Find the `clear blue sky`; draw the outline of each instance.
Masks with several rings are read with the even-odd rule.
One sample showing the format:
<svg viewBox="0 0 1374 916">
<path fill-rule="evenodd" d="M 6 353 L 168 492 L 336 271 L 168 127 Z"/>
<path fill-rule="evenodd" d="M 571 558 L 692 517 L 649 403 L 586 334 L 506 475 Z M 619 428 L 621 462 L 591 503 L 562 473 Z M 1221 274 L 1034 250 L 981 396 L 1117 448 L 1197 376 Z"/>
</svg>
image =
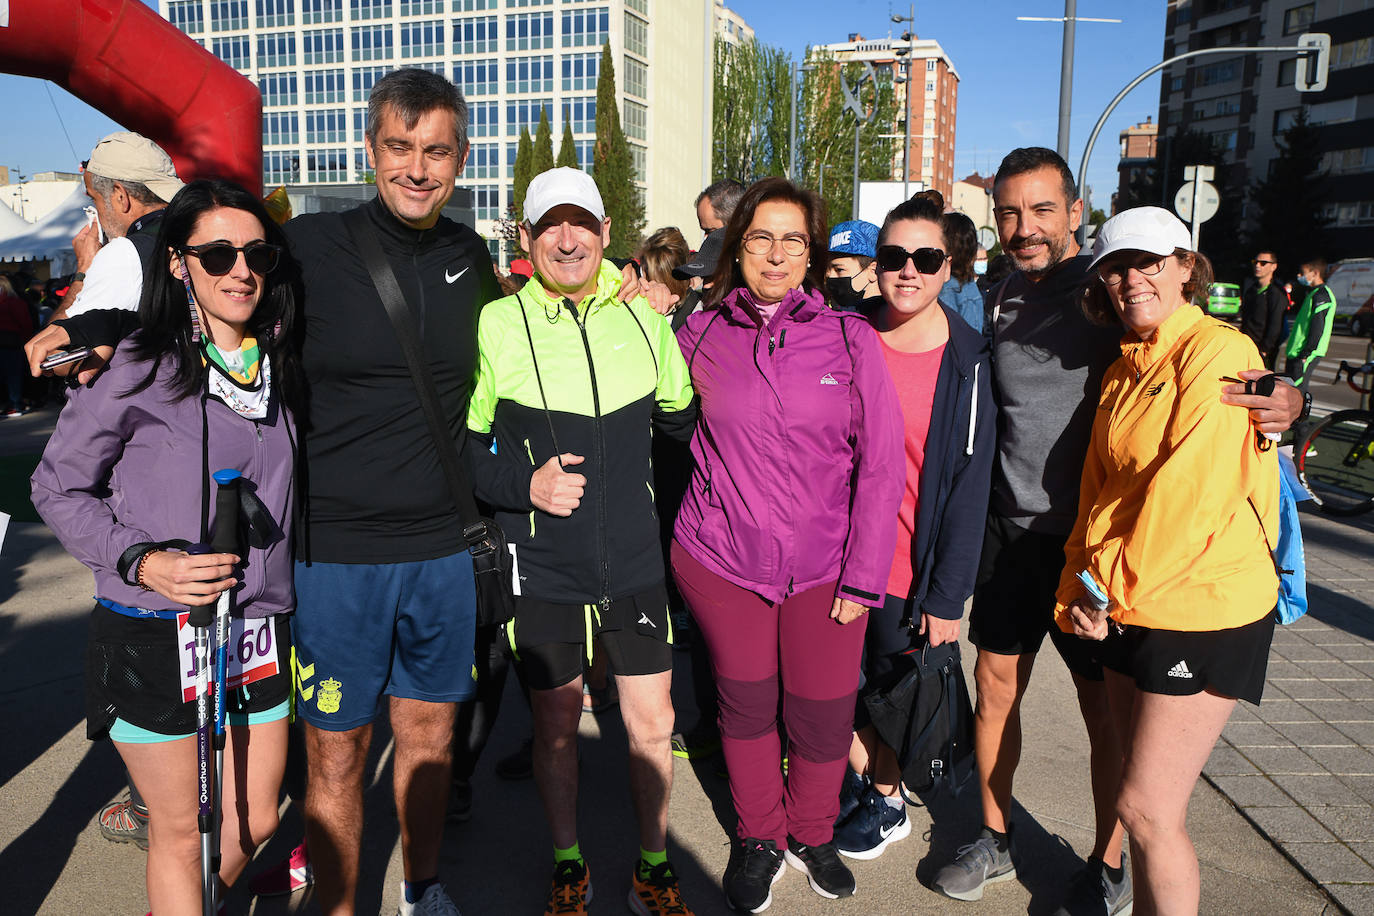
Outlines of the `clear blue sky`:
<svg viewBox="0 0 1374 916">
<path fill-rule="evenodd" d="M 987 175 L 1008 149 L 1026 145 L 1056 146 L 1062 27 L 1058 23 L 1018 22 L 1016 16 L 1061 16 L 1064 10 L 1061 0 L 962 0 L 916 3 L 917 36 L 939 40 L 961 76 L 956 143 L 956 178 L 977 170 Z M 1123 24 L 1079 23 L 1074 78 L 1070 164 L 1076 171 L 1087 137 L 1098 116 L 1119 89 L 1161 58 L 1165 5 L 1157 0 L 1078 0 L 1079 17 L 1122 18 Z M 0 74 L 0 98 L 5 98 L 10 129 L 0 133 L 0 165 L 20 168 L 25 175 L 44 170 L 74 170 L 98 139 L 120 126 L 55 85 L 33 79 Z M 888 19 L 894 11 L 905 16 L 909 4 L 882 0 L 729 0 L 728 5 L 746 18 L 760 40 L 800 56 L 806 45 L 843 41 L 853 31 L 870 38 L 901 33 Z M 1159 81 L 1156 75 L 1132 92 L 1111 117 L 1096 145 L 1088 176 L 1096 204 L 1106 210 L 1116 182 L 1117 132 L 1157 112 Z M 10 0 L 14 3 L 39 3 L 43 0 Z"/>
</svg>

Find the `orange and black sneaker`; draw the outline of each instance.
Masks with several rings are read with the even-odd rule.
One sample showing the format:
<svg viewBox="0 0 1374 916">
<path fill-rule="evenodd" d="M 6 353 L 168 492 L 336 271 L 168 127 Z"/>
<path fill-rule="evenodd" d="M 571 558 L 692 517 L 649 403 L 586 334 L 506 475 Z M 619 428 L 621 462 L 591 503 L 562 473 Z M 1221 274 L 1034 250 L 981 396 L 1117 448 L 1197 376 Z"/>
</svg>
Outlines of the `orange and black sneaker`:
<svg viewBox="0 0 1374 916">
<path fill-rule="evenodd" d="M 637 866 L 628 900 L 629 909 L 640 916 L 693 916 L 692 912 L 683 901 L 676 876 L 670 864 L 666 861 L 653 866 L 646 871 L 643 863 Z"/>
<path fill-rule="evenodd" d="M 592 889 L 588 869 L 585 862 L 576 860 L 563 860 L 555 863 L 549 896 L 545 911 L 545 916 L 586 916 L 592 897 Z"/>
</svg>

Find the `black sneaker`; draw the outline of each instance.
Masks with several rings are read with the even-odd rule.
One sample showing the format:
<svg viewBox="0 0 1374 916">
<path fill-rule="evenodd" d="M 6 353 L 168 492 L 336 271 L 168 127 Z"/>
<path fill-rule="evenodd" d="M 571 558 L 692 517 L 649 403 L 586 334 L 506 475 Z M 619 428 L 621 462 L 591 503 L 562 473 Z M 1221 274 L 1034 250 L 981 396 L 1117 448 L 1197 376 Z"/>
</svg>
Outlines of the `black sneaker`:
<svg viewBox="0 0 1374 916">
<path fill-rule="evenodd" d="M 785 858 L 787 863 L 807 875 L 811 888 L 818 894 L 829 899 L 835 899 L 852 895 L 856 887 L 855 879 L 849 868 L 841 861 L 832 842 L 811 846 L 803 845 L 789 834 Z"/>
<path fill-rule="evenodd" d="M 527 738 L 517 750 L 511 754 L 498 760 L 495 766 L 496 776 L 506 780 L 521 780 L 531 778 L 533 773 L 532 754 L 532 738 Z"/>
<path fill-rule="evenodd" d="M 464 823 L 470 820 L 472 815 L 473 793 L 471 782 L 467 780 L 454 779 L 451 785 L 450 793 L 446 815 L 447 820 L 457 823 Z"/>
<path fill-rule="evenodd" d="M 784 870 L 784 860 L 774 841 L 747 838 L 742 840 L 732 856 L 723 879 L 723 886 L 728 904 L 735 910 L 752 913 L 760 913 L 767 909 L 772 903 L 771 887 L 782 877 Z"/>
</svg>

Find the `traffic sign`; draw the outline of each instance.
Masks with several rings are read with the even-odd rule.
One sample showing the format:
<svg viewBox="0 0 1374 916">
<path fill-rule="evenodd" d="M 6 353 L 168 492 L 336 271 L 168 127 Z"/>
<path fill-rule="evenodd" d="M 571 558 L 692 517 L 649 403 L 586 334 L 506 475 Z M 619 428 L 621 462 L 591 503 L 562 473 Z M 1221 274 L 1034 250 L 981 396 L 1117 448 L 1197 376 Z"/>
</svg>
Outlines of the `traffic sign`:
<svg viewBox="0 0 1374 916">
<path fill-rule="evenodd" d="M 1196 190 L 1197 214 L 1196 223 L 1204 222 L 1215 216 L 1219 209 L 1220 200 L 1217 188 L 1205 180 L 1198 188 L 1192 180 L 1182 186 L 1174 198 L 1174 208 L 1182 220 L 1189 222 L 1193 221 L 1193 208 Z"/>
<path fill-rule="evenodd" d="M 1323 33 L 1303 33 L 1298 40 L 1298 46 L 1307 50 L 1301 53 L 1297 60 L 1295 71 L 1294 86 L 1299 92 L 1318 92 L 1326 89 L 1329 66 L 1331 46 L 1331 35 Z"/>
<path fill-rule="evenodd" d="M 978 244 L 985 249 L 990 249 L 997 243 L 998 239 L 997 235 L 991 227 L 984 226 L 977 229 Z"/>
</svg>

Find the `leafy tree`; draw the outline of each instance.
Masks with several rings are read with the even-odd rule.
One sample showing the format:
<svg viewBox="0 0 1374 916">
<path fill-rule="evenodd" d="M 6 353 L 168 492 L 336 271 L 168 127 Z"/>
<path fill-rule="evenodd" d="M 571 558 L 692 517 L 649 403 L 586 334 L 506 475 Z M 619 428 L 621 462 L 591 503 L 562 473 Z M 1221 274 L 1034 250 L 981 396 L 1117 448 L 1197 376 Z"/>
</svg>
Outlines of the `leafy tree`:
<svg viewBox="0 0 1374 916">
<path fill-rule="evenodd" d="M 533 167 L 533 145 L 527 128 L 522 128 L 518 143 L 513 176 L 514 189 L 513 198 L 514 209 L 518 218 L 523 215 L 523 207 L 528 186 L 534 175 Z"/>
<path fill-rule="evenodd" d="M 577 157 L 575 144 L 570 125 L 566 120 L 556 163 L 558 167 L 580 168 Z"/>
<path fill-rule="evenodd" d="M 808 56 L 811 67 L 803 81 L 799 111 L 800 184 L 818 189 L 827 204 L 831 223 L 853 218 L 853 191 L 855 116 L 845 108 L 841 80 L 852 89 L 858 84 L 858 98 L 865 111 L 874 114 L 859 130 L 859 180 L 888 180 L 900 173 L 900 145 L 883 136 L 896 133 L 898 111 L 891 70 L 877 69 L 873 78 L 858 82 L 867 69 L 860 63 L 841 64 L 825 53 Z"/>
<path fill-rule="evenodd" d="M 639 246 L 644 218 L 644 207 L 637 184 L 633 160 L 628 142 L 621 126 L 615 82 L 613 57 L 608 43 L 604 46 L 597 86 L 596 113 L 596 136 L 593 154 L 593 174 L 611 223 L 611 243 L 606 252 L 609 257 L 630 257 Z"/>
<path fill-rule="evenodd" d="M 791 81 L 792 57 L 779 49 L 756 41 L 733 45 L 717 39 L 714 50 L 712 149 L 712 180 L 730 178 L 748 184 L 762 177 L 786 174 L 790 157 Z"/>
<path fill-rule="evenodd" d="M 1250 197 L 1260 212 L 1257 223 L 1249 235 L 1250 253 L 1263 248 L 1273 251 L 1285 276 L 1295 274 L 1299 263 L 1311 254 L 1321 252 L 1328 220 L 1322 212 L 1326 196 L 1326 175 L 1320 172 L 1321 158 L 1318 131 L 1308 122 L 1305 111 L 1300 110 L 1299 116 L 1276 142 L 1279 154 L 1272 162 L 1269 176 L 1250 186 Z"/>
<path fill-rule="evenodd" d="M 536 176 L 554 167 L 554 160 L 551 136 L 551 129 L 547 109 L 541 107 L 540 118 L 534 139 L 532 164 L 531 168 L 532 176 Z"/>
</svg>

